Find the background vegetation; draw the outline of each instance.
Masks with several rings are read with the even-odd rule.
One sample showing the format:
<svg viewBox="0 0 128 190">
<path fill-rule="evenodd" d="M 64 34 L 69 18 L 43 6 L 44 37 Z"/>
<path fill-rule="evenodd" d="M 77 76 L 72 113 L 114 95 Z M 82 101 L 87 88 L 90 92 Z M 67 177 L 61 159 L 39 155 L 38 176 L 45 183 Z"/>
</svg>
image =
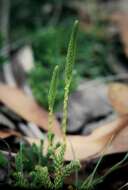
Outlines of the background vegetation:
<svg viewBox="0 0 128 190">
<path fill-rule="evenodd" d="M 77 61 L 76 67 L 73 73 L 74 77 L 72 87 L 72 91 L 76 89 L 80 81 L 84 79 L 91 79 L 102 76 L 106 76 L 114 73 L 114 72 L 111 66 L 110 56 L 117 57 L 118 53 L 118 49 L 114 48 L 116 42 L 107 31 L 108 23 L 101 18 L 96 8 L 96 0 L 91 2 L 95 5 L 91 8 L 85 10 L 85 14 L 84 18 L 80 14 L 81 9 L 74 7 L 74 4 L 72 0 L 68 1 L 60 0 L 51 0 L 47 1 L 41 0 L 38 1 L 34 0 L 29 0 L 25 1 L 17 0 L 12 1 L 8 0 L 2 1 L 1 11 L 6 8 L 6 14 L 4 15 L 0 25 L 5 29 L 0 31 L 2 35 L 5 42 L 3 46 L 9 46 L 9 51 L 5 53 L 8 58 L 12 55 L 10 52 L 14 53 L 16 51 L 21 47 L 26 44 L 30 44 L 34 53 L 35 67 L 28 75 L 28 81 L 37 100 L 41 105 L 48 109 L 48 103 L 47 98 L 49 83 L 49 79 L 55 65 L 58 64 L 62 65 L 61 68 L 59 91 L 55 107 L 58 108 L 61 101 L 63 97 L 63 67 L 65 60 L 67 45 L 68 40 L 71 29 L 71 24 L 75 18 L 79 18 L 82 22 L 78 39 L 77 57 Z M 96 19 L 95 14 L 98 14 Z M 86 0 L 85 3 L 89 3 Z M 5 24 L 3 20 L 6 20 Z M 1 59 L 1 63 L 4 58 Z M 77 1 L 80 3 L 81 1 Z M 1 45 L 1 39 L 0 42 Z"/>
</svg>

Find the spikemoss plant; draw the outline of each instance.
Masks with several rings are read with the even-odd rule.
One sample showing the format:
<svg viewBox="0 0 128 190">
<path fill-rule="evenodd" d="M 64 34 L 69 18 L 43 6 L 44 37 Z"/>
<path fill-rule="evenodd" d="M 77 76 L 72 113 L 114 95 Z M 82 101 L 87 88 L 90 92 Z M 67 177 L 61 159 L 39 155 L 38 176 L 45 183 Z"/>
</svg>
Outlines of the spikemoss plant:
<svg viewBox="0 0 128 190">
<path fill-rule="evenodd" d="M 21 144 L 20 149 L 20 150 L 16 157 L 16 171 L 13 175 L 13 176 L 16 181 L 15 186 L 35 188 L 37 187 L 39 188 L 43 187 L 49 189 L 61 189 L 63 186 L 66 177 L 72 175 L 70 174 L 74 172 L 80 168 L 80 164 L 79 161 L 75 160 L 71 161 L 69 164 L 65 164 L 64 160 L 64 156 L 66 148 L 66 136 L 67 114 L 67 110 L 69 91 L 71 83 L 72 77 L 72 72 L 75 59 L 76 40 L 76 36 L 78 27 L 78 21 L 75 21 L 70 40 L 68 48 L 66 63 L 65 70 L 65 77 L 64 100 L 64 109 L 63 107 L 64 114 L 62 123 L 62 127 L 64 140 L 62 143 L 55 143 L 54 140 L 54 136 L 51 131 L 53 122 L 53 112 L 57 90 L 58 76 L 59 68 L 57 65 L 54 70 L 51 81 L 48 97 L 49 108 L 48 137 L 48 146 L 47 153 L 43 155 L 43 152 L 39 151 L 41 149 L 34 145 L 31 149 L 33 150 L 29 152 L 33 154 L 31 155 L 27 155 L 27 152 L 25 148 L 23 151 L 23 147 Z M 32 163 L 33 167 L 31 166 L 26 169 L 25 166 L 27 161 L 29 161 L 29 158 L 36 155 L 36 162 Z M 36 151 L 34 153 L 34 147 Z"/>
<path fill-rule="evenodd" d="M 54 105 L 56 97 L 57 91 L 58 76 L 59 68 L 58 66 L 55 67 L 51 81 L 48 98 L 49 106 L 49 116 L 48 129 L 49 127 L 48 136 L 48 148 L 46 153 L 43 152 L 43 140 L 38 148 L 34 143 L 31 147 L 27 147 L 21 143 L 19 152 L 15 159 L 15 170 L 12 176 L 14 186 L 33 189 L 34 188 L 40 189 L 38 188 L 54 190 L 62 189 L 65 181 L 65 178 L 69 176 L 77 170 L 77 172 L 80 168 L 80 163 L 78 160 L 74 160 L 67 164 L 64 161 L 64 156 L 66 149 L 66 139 L 67 117 L 67 112 L 68 100 L 70 88 L 72 77 L 73 66 L 75 61 L 76 47 L 76 39 L 78 27 L 78 21 L 75 21 L 74 26 L 72 31 L 67 54 L 65 70 L 65 83 L 64 94 L 63 117 L 62 125 L 63 135 L 63 142 L 55 143 L 54 136 L 51 131 L 53 122 L 53 117 Z M 99 160 L 91 175 L 87 178 L 79 185 L 76 184 L 76 189 L 81 190 L 92 190 L 97 184 L 102 182 L 107 175 L 118 168 L 127 158 L 128 154 L 127 154 L 122 161 L 113 166 L 104 176 L 98 177 L 95 176 L 98 167 L 102 160 L 102 156 Z"/>
</svg>

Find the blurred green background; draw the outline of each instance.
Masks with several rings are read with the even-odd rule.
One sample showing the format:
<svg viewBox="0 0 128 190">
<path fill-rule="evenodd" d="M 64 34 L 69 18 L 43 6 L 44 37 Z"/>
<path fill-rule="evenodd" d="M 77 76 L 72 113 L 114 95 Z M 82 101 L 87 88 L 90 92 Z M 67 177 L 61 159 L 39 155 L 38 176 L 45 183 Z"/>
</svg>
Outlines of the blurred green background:
<svg viewBox="0 0 128 190">
<path fill-rule="evenodd" d="M 0 62 L 1 66 L 7 59 L 10 64 L 12 54 L 28 43 L 32 47 L 34 58 L 34 63 L 35 67 L 27 73 L 27 81 L 30 86 L 35 97 L 39 104 L 48 109 L 48 104 L 47 97 L 51 75 L 54 67 L 56 64 L 60 64 L 60 74 L 57 98 L 55 106 L 56 110 L 60 107 L 61 101 L 63 98 L 63 72 L 67 50 L 67 46 L 73 22 L 76 18 L 80 20 L 80 25 L 77 46 L 77 54 L 76 63 L 73 74 L 74 74 L 71 91 L 74 91 L 82 80 L 87 80 L 94 79 L 98 77 L 103 77 L 115 74 L 115 71 L 112 65 L 114 60 L 118 60 L 122 59 L 123 51 L 118 37 L 113 35 L 113 32 L 109 31 L 110 24 L 107 18 L 111 10 L 107 9 L 102 10 L 102 5 L 104 5 L 107 1 L 95 0 L 90 1 L 88 0 L 81 1 L 65 0 L 28 0 L 24 1 L 20 0 L 1 0 L 0 13 L 1 11 L 0 18 Z"/>
</svg>

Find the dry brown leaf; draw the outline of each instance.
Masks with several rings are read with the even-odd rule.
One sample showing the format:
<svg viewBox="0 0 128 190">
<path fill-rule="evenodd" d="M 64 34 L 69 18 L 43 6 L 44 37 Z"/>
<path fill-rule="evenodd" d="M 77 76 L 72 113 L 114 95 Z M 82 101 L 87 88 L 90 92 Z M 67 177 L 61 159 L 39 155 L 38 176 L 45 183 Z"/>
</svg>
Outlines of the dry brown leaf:
<svg viewBox="0 0 128 190">
<path fill-rule="evenodd" d="M 128 124 L 124 129 L 120 131 L 120 132 L 116 137 L 111 145 L 107 151 L 107 154 L 111 154 L 124 152 L 128 152 Z"/>
<path fill-rule="evenodd" d="M 108 87 L 108 96 L 111 103 L 115 110 L 120 114 L 128 114 L 128 85 L 123 84 L 119 83 L 112 83 L 114 84 L 110 84 Z"/>
<path fill-rule="evenodd" d="M 48 113 L 38 105 L 37 104 L 31 97 L 27 96 L 24 92 L 19 89 L 15 87 L 11 87 L 7 85 L 1 84 L 0 85 L 0 102 L 4 103 L 4 104 L 12 110 L 23 118 L 28 121 L 36 124 L 41 127 L 47 131 L 48 130 L 47 125 L 48 127 Z M 61 131 L 59 125 L 59 123 L 55 120 L 54 120 L 52 132 L 55 134 L 60 136 L 61 135 Z"/>
<path fill-rule="evenodd" d="M 83 160 L 87 160 L 96 156 L 102 154 L 103 151 L 112 137 L 115 137 L 115 139 L 113 140 L 112 145 L 113 143 L 117 144 L 113 146 L 113 150 L 111 145 L 105 153 L 106 154 L 112 153 L 112 151 L 115 152 L 114 148 L 115 146 L 117 147 L 120 146 L 120 139 L 118 144 L 118 140 L 116 138 L 120 134 L 121 130 L 125 128 L 128 124 L 128 116 L 123 116 L 114 121 L 105 125 L 94 130 L 92 134 L 88 136 L 67 136 L 67 147 L 65 156 L 65 160 L 69 160 L 78 159 L 81 161 Z M 35 139 L 27 138 L 27 140 L 30 144 L 34 143 L 38 144 L 40 143 L 39 139 Z M 44 144 L 45 150 L 47 149 L 47 145 L 48 145 L 47 139 L 46 139 Z M 125 146 L 125 150 L 128 150 L 128 143 L 126 144 L 125 142 L 126 148 Z M 61 140 L 63 139 L 56 139 L 56 141 Z M 118 149 L 116 148 L 116 152 L 118 152 Z M 122 151 L 124 150 L 122 147 Z M 116 139 L 116 143 L 115 141 Z"/>
<path fill-rule="evenodd" d="M 17 132 L 12 130 L 7 130 L 9 131 L 0 131 L 0 138 L 4 139 L 9 137 L 12 136 L 20 137 L 21 136 L 20 133 Z"/>
<path fill-rule="evenodd" d="M 121 38 L 124 46 L 124 50 L 127 57 L 128 57 L 128 13 L 126 12 L 116 12 L 118 13 L 114 13 L 111 18 L 111 20 L 115 22 L 118 26 Z"/>
</svg>

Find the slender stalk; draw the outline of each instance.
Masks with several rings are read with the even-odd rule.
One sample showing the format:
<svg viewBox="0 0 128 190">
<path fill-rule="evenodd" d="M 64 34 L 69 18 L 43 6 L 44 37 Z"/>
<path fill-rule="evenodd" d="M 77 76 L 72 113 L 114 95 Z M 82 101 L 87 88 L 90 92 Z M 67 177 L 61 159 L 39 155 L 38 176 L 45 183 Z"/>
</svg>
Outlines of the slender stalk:
<svg viewBox="0 0 128 190">
<path fill-rule="evenodd" d="M 52 130 L 53 118 L 54 120 L 53 110 L 55 102 L 56 95 L 57 91 L 58 75 L 59 70 L 59 66 L 57 66 L 59 65 L 55 66 L 52 77 L 50 87 L 48 96 L 49 110 L 48 125 L 48 130 L 49 128 L 48 133 L 48 138 L 49 148 L 52 144 L 52 135 L 53 137 L 51 130 Z"/>
<path fill-rule="evenodd" d="M 63 114 L 62 127 L 64 138 L 64 143 L 66 140 L 66 134 L 67 126 L 68 110 L 68 101 L 70 89 L 72 78 L 73 68 L 75 60 L 76 50 L 76 40 L 78 28 L 78 21 L 76 20 L 73 27 L 69 43 L 68 48 L 66 60 L 65 73 L 65 82 L 64 95 L 63 110 Z"/>
</svg>

